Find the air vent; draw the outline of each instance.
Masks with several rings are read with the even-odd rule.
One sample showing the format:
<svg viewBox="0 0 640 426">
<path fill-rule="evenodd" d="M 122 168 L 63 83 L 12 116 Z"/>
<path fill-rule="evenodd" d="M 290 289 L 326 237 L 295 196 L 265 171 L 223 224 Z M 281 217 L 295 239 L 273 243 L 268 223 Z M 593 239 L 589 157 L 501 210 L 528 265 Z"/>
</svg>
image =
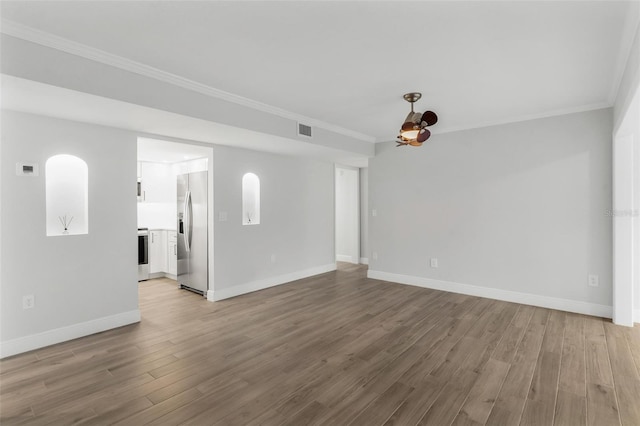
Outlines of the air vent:
<svg viewBox="0 0 640 426">
<path fill-rule="evenodd" d="M 312 127 L 304 124 L 298 123 L 298 134 L 302 136 L 308 137 L 312 137 Z"/>
</svg>

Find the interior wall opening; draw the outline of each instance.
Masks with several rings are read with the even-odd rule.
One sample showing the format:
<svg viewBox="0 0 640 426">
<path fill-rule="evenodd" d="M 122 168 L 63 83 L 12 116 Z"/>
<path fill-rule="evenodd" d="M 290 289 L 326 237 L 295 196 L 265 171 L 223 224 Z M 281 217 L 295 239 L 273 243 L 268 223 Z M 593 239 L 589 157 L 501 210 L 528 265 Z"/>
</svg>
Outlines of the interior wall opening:
<svg viewBox="0 0 640 426">
<path fill-rule="evenodd" d="M 194 143 L 172 141 L 140 137 L 137 144 L 137 175 L 138 221 L 138 282 L 142 285 L 172 285 L 205 296 L 213 286 L 213 147 Z"/>
<path fill-rule="evenodd" d="M 612 211 L 613 235 L 613 322 L 620 325 L 633 326 L 633 322 L 640 322 L 640 91 L 636 90 L 631 102 L 614 137 L 613 146 L 613 207 Z"/>
<path fill-rule="evenodd" d="M 345 166 L 336 166 L 335 171 L 335 197 L 336 261 L 358 264 L 360 259 L 360 207 L 359 169 Z"/>
</svg>

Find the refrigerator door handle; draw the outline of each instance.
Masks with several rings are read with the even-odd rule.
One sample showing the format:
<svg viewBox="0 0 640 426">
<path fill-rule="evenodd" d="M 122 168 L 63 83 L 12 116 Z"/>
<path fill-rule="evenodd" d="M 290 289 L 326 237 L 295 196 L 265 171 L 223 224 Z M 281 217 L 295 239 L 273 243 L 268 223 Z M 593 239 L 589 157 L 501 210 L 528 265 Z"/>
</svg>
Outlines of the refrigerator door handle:
<svg viewBox="0 0 640 426">
<path fill-rule="evenodd" d="M 189 248 L 189 252 L 192 244 L 193 234 L 193 211 L 192 198 L 191 191 L 189 191 L 188 194 L 188 199 L 189 217 L 188 230 Z"/>
<path fill-rule="evenodd" d="M 184 219 L 185 224 L 184 237 L 184 241 L 186 252 L 190 252 L 190 241 L 191 219 L 191 213 L 190 209 L 191 203 L 191 193 L 187 190 L 185 197 L 184 206 Z"/>
</svg>

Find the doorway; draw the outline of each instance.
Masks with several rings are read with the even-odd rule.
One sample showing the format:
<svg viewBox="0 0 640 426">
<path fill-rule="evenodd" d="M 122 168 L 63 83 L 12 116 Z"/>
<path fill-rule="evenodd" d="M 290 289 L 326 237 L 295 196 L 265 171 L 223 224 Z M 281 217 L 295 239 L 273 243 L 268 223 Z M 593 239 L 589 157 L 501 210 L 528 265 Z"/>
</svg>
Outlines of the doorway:
<svg viewBox="0 0 640 426">
<path fill-rule="evenodd" d="M 336 166 L 335 171 L 335 209 L 336 233 L 335 237 L 336 245 L 336 261 L 358 264 L 360 257 L 360 190 L 359 169 L 345 166 Z"/>
<path fill-rule="evenodd" d="M 137 145 L 138 183 L 138 233 L 146 233 L 148 243 L 148 275 L 144 277 L 139 276 L 139 281 L 169 284 L 194 291 L 205 296 L 213 287 L 213 149 L 211 145 L 139 137 Z M 199 179 L 197 188 L 193 188 L 189 191 L 180 191 L 180 183 L 192 176 Z M 191 269 L 198 270 L 198 278 L 190 274 Z M 192 258 L 200 260 L 195 263 L 190 260 Z M 198 267 L 189 269 L 192 264 Z"/>
<path fill-rule="evenodd" d="M 613 322 L 620 325 L 633 326 L 634 322 L 640 322 L 640 118 L 640 90 L 636 90 L 631 102 L 613 139 L 613 207 L 612 211 L 613 231 Z"/>
</svg>

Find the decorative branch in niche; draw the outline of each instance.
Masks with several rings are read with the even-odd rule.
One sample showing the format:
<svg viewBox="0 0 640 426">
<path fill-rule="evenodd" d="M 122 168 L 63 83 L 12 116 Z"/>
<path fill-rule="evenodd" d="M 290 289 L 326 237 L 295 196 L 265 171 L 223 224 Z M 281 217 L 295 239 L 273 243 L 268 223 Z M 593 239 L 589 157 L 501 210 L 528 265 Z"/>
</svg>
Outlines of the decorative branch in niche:
<svg viewBox="0 0 640 426">
<path fill-rule="evenodd" d="M 80 235 L 88 233 L 88 167 L 86 162 L 80 158 L 70 154 L 59 154 L 48 158 L 45 165 L 46 220 L 46 236 L 57 236 Z"/>
<path fill-rule="evenodd" d="M 58 216 L 58 218 L 61 223 L 63 227 L 63 234 L 69 234 L 68 229 L 74 217 L 72 215 L 68 220 L 66 214 L 63 216 Z"/>
<path fill-rule="evenodd" d="M 242 179 L 242 212 L 243 210 L 242 221 L 242 225 L 256 225 L 260 224 L 260 179 L 253 173 L 246 173 Z"/>
</svg>

